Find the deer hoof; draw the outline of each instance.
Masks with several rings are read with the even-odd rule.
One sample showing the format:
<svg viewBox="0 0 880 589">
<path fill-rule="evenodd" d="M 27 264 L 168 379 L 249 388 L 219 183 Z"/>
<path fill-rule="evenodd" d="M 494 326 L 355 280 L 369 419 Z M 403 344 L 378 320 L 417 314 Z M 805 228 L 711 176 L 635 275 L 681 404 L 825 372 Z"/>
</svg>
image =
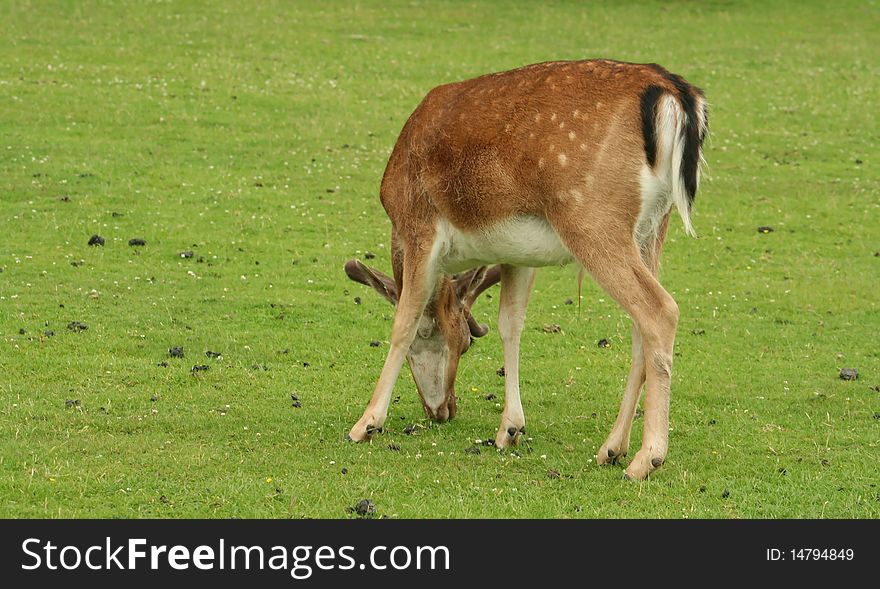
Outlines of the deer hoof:
<svg viewBox="0 0 880 589">
<path fill-rule="evenodd" d="M 506 428 L 502 425 L 499 429 L 496 435 L 495 444 L 497 448 L 502 449 L 508 448 L 512 446 L 517 445 L 525 430 L 524 426 L 519 428 L 513 425 L 508 426 Z"/>
<path fill-rule="evenodd" d="M 357 442 L 362 442 L 367 441 L 374 435 L 383 431 L 381 425 L 376 425 L 372 417 L 366 419 L 362 417 L 352 428 L 346 438 L 348 441 Z"/>
<path fill-rule="evenodd" d="M 626 449 L 619 446 L 610 445 L 607 441 L 600 449 L 597 454 L 597 464 L 602 465 L 616 465 L 621 459 L 627 455 Z"/>
<path fill-rule="evenodd" d="M 652 457 L 651 454 L 641 449 L 636 455 L 626 470 L 626 474 L 630 480 L 645 480 L 649 475 L 662 466 L 664 459 L 656 455 Z"/>
</svg>

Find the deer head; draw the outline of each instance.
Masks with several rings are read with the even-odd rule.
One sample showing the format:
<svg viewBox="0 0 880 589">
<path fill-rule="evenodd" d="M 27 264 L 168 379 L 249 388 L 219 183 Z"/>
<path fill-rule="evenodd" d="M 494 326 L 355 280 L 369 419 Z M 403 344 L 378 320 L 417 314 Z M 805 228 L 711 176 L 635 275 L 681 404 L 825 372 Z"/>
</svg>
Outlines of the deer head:
<svg viewBox="0 0 880 589">
<path fill-rule="evenodd" d="M 474 339 L 486 335 L 488 327 L 477 322 L 471 313 L 471 308 L 480 294 L 500 280 L 500 267 L 481 266 L 453 278 L 443 277 L 437 286 L 434 297 L 428 303 L 419 320 L 417 331 L 407 354 L 407 360 L 427 415 L 431 418 L 440 421 L 445 421 L 454 417 L 456 410 L 454 383 L 460 358 L 468 350 Z M 358 260 L 351 260 L 345 264 L 345 272 L 351 280 L 369 286 L 396 307 L 399 297 L 398 286 L 392 278 L 377 270 L 369 267 Z"/>
</svg>

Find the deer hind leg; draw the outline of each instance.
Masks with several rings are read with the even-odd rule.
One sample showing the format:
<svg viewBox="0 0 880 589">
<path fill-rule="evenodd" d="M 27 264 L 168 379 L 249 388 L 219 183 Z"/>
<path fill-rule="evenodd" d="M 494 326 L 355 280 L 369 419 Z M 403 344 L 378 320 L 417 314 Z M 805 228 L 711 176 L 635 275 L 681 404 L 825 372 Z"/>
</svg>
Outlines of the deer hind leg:
<svg viewBox="0 0 880 589">
<path fill-rule="evenodd" d="M 641 480 L 661 466 L 666 457 L 668 448 L 668 420 L 671 371 L 675 333 L 678 317 L 678 307 L 671 295 L 660 285 L 643 259 L 631 234 L 621 227 L 615 232 L 611 231 L 616 225 L 612 219 L 603 220 L 594 214 L 590 224 L 579 225 L 574 219 L 585 219 L 583 215 L 568 214 L 551 221 L 565 244 L 591 275 L 631 316 L 640 336 L 645 369 L 646 391 L 644 409 L 644 432 L 642 446 L 624 473 L 627 478 Z M 635 365 L 630 374 L 637 373 L 629 384 L 628 391 L 635 391 L 640 376 Z M 624 408 L 628 410 L 638 399 L 638 392 L 631 392 Z"/>
<path fill-rule="evenodd" d="M 636 408 L 646 379 L 645 363 L 642 340 L 637 326 L 634 324 L 632 330 L 632 365 L 629 375 L 620 407 L 615 423 L 606 441 L 599 450 L 597 454 L 597 463 L 601 465 L 606 464 L 615 464 L 623 457 L 627 455 L 630 439 L 630 435 Z"/>
<path fill-rule="evenodd" d="M 597 464 L 616 464 L 622 457 L 627 455 L 630 439 L 631 430 L 636 409 L 646 378 L 645 359 L 642 340 L 638 327 L 634 322 L 632 329 L 632 366 L 627 381 L 619 412 L 614 425 L 606 441 L 597 454 Z M 659 270 L 659 258 L 668 225 L 668 214 L 662 221 L 657 235 L 650 244 L 641 250 L 642 257 L 652 274 L 656 277 Z"/>
<path fill-rule="evenodd" d="M 437 265 L 437 247 L 429 247 L 424 248 L 414 247 L 406 248 L 403 261 L 402 287 L 396 310 L 392 331 L 390 348 L 371 399 L 363 415 L 350 431 L 346 439 L 358 442 L 366 440 L 382 429 L 386 418 L 393 388 L 416 334 L 419 322 L 437 283 L 438 276 Z"/>
<path fill-rule="evenodd" d="M 520 341 L 529 296 L 536 273 L 535 269 L 506 265 L 501 266 L 501 287 L 498 328 L 502 340 L 505 372 L 505 401 L 500 426 L 497 432 L 495 441 L 497 448 L 506 448 L 516 443 L 525 430 L 525 419 L 520 398 L 519 379 L 519 361 Z"/>
</svg>

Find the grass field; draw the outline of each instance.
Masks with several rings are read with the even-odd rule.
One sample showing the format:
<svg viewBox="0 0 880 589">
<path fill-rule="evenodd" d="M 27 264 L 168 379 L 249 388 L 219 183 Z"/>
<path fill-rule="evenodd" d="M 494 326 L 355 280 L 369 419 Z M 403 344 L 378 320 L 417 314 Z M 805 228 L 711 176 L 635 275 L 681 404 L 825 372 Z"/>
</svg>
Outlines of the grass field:
<svg viewBox="0 0 880 589">
<path fill-rule="evenodd" d="M 880 133 L 876 113 L 880 75 L 878 2 L 700 2 L 612 4 L 501 2 L 16 2 L 0 10 L 0 517 L 354 517 L 347 508 L 369 497 L 381 517 L 872 518 L 880 516 L 880 298 Z M 373 252 L 376 267 L 389 271 L 389 223 L 377 197 L 382 170 L 402 124 L 426 92 L 437 84 L 539 61 L 591 57 L 658 62 L 704 89 L 712 105 L 709 177 L 697 198 L 694 221 L 700 238 L 687 239 L 676 216 L 664 254 L 663 281 L 682 307 L 672 391 L 670 454 L 664 467 L 644 483 L 625 483 L 620 467 L 596 467 L 594 455 L 613 424 L 629 364 L 629 318 L 589 280 L 580 310 L 564 301 L 577 296 L 576 268 L 540 271 L 522 342 L 524 406 L 531 440 L 516 453 L 465 452 L 497 429 L 503 388 L 500 342 L 493 331 L 464 357 L 457 382 L 459 416 L 446 426 L 428 424 L 407 370 L 398 383 L 385 433 L 364 446 L 341 441 L 364 408 L 387 351 L 393 308 L 342 273 L 344 260 Z M 495 325 L 497 287 L 474 309 L 479 320 Z M 858 381 L 838 378 L 844 367 L 859 369 Z M 640 442 L 642 420 L 637 419 L 630 457 Z M 93 233 L 105 237 L 104 247 L 87 245 Z M 561 333 L 544 333 L 544 324 L 561 325 Z M 173 346 L 183 347 L 185 358 L 169 357 Z"/>
</svg>

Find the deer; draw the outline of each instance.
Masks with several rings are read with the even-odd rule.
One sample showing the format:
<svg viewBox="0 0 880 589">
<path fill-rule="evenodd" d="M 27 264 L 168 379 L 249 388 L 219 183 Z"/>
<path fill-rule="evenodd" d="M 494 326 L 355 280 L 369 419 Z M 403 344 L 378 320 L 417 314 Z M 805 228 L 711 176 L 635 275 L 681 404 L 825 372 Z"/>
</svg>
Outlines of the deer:
<svg viewBox="0 0 880 589">
<path fill-rule="evenodd" d="M 381 180 L 380 201 L 391 222 L 391 277 L 355 259 L 345 263 L 347 277 L 372 288 L 396 307 L 389 350 L 368 406 L 346 439 L 363 443 L 384 429 L 393 387 L 406 360 L 428 417 L 443 423 L 456 415 L 455 379 L 460 357 L 489 329 L 476 321 L 471 311 L 479 295 L 500 281 L 498 329 L 502 343 L 505 379 L 503 409 L 494 444 L 501 450 L 517 445 L 526 431 L 519 381 L 519 350 L 527 306 L 538 268 L 576 263 L 632 317 L 632 361 L 616 421 L 596 456 L 598 465 L 614 465 L 627 455 L 635 412 L 644 390 L 642 444 L 623 473 L 627 480 L 643 480 L 663 465 L 668 453 L 670 386 L 679 306 L 658 280 L 660 257 L 674 207 L 687 234 L 695 237 L 691 217 L 703 163 L 703 144 L 708 132 L 708 107 L 703 91 L 658 65 L 596 60 L 546 62 L 438 86 L 429 92 L 407 120 L 393 149 Z"/>
</svg>

